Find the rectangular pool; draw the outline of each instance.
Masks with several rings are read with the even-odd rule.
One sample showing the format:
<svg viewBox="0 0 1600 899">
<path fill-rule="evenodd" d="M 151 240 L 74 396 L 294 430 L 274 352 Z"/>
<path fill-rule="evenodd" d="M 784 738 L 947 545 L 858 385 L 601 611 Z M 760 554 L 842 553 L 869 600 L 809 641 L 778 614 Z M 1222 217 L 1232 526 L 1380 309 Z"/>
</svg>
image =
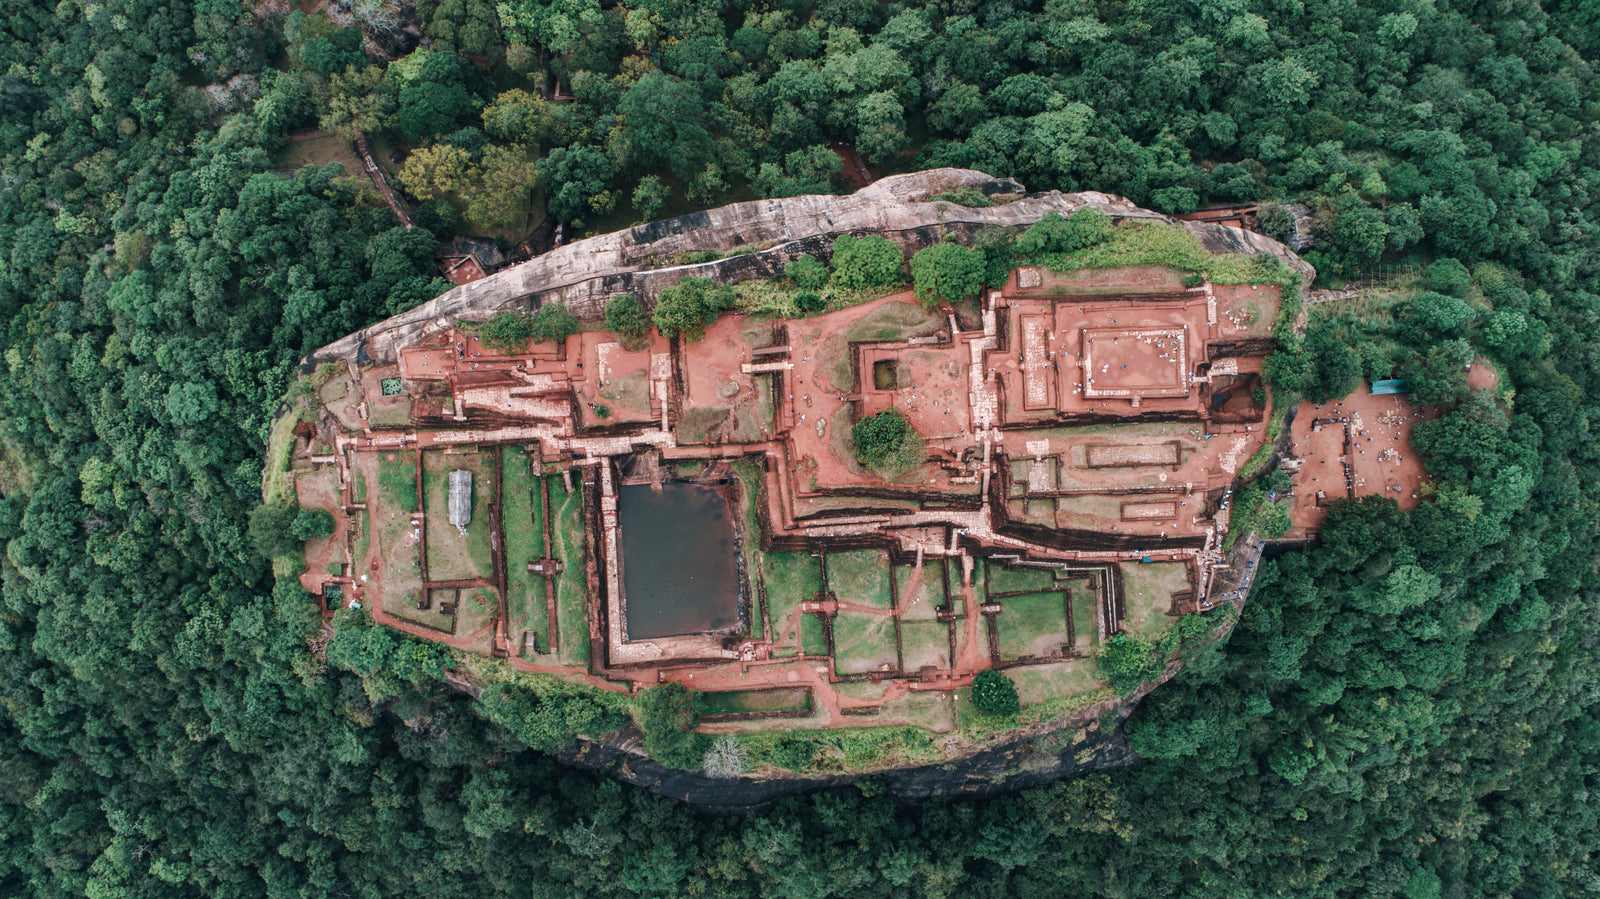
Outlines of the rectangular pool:
<svg viewBox="0 0 1600 899">
<path fill-rule="evenodd" d="M 647 485 L 620 487 L 618 509 L 623 576 L 623 601 L 629 640 L 636 640 L 713 632 L 738 625 L 739 594 L 735 536 L 729 500 L 718 487 L 667 482 L 659 492 Z"/>
</svg>

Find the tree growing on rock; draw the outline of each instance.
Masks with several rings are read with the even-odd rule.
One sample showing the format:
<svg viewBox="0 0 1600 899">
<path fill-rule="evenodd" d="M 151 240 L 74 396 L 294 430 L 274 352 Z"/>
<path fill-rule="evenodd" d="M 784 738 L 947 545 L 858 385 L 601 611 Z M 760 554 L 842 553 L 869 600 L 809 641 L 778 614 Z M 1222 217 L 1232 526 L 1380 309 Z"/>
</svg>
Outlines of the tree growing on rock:
<svg viewBox="0 0 1600 899">
<path fill-rule="evenodd" d="M 982 291 L 986 280 L 986 260 L 982 252 L 953 243 L 941 243 L 921 250 L 912 257 L 911 268 L 916 295 L 925 307 L 932 308 L 942 303 L 957 303 Z"/>
<path fill-rule="evenodd" d="M 698 695 L 678 683 L 669 683 L 643 690 L 636 700 L 637 723 L 643 733 L 646 751 L 655 759 L 669 766 L 687 768 L 703 760 L 703 738 L 693 730 L 699 724 Z"/>
<path fill-rule="evenodd" d="M 493 350 L 505 352 L 519 352 L 526 349 L 527 343 L 533 336 L 533 316 L 525 311 L 519 310 L 502 310 L 480 326 L 478 336 L 481 343 Z"/>
<path fill-rule="evenodd" d="M 1083 207 L 1064 219 L 1058 212 L 1048 212 L 1018 239 L 1016 245 L 1018 252 L 1028 256 L 1041 254 L 1074 252 L 1103 242 L 1111 237 L 1113 226 L 1109 217 L 1094 207 Z"/>
<path fill-rule="evenodd" d="M 564 303 L 551 302 L 543 305 L 532 317 L 530 323 L 531 337 L 538 342 L 560 343 L 580 329 L 579 320 Z"/>
<path fill-rule="evenodd" d="M 605 320 L 607 329 L 617 334 L 624 346 L 630 349 L 639 349 L 646 341 L 652 321 L 633 294 L 627 294 L 611 298 L 605 306 Z"/>
<path fill-rule="evenodd" d="M 845 234 L 834 241 L 832 262 L 833 282 L 836 286 L 849 290 L 863 290 L 892 287 L 904 283 L 905 277 L 904 256 L 898 245 L 881 235 L 869 235 L 857 238 Z"/>
<path fill-rule="evenodd" d="M 652 313 L 652 320 L 664 336 L 680 335 L 692 342 L 702 339 L 707 326 L 714 322 L 720 313 L 734 305 L 735 297 L 732 288 L 706 278 L 690 276 L 682 279 L 662 292 Z"/>
</svg>

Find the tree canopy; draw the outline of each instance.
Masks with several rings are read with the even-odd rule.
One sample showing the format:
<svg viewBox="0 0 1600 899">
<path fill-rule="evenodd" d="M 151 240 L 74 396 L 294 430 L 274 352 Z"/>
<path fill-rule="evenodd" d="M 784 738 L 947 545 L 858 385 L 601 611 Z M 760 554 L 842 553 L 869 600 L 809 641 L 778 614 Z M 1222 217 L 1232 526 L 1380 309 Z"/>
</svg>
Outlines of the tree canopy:
<svg viewBox="0 0 1600 899">
<path fill-rule="evenodd" d="M 680 336 L 687 340 L 698 341 L 703 337 L 707 326 L 714 322 L 721 312 L 732 307 L 735 301 L 732 289 L 706 278 L 687 276 L 662 292 L 652 312 L 652 320 L 659 331 L 666 336 Z"/>
</svg>

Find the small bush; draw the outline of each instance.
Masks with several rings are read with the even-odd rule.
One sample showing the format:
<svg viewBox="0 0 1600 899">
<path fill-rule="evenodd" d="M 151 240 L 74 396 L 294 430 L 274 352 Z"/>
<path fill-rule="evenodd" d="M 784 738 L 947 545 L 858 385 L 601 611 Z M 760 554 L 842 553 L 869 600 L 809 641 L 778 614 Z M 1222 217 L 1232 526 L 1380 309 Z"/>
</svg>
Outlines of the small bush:
<svg viewBox="0 0 1600 899">
<path fill-rule="evenodd" d="M 978 672 L 972 683 L 972 700 L 979 713 L 994 716 L 1014 716 L 1020 709 L 1019 696 L 1014 682 L 999 671 L 990 669 Z"/>
<path fill-rule="evenodd" d="M 802 771 L 811 765 L 816 755 L 816 746 L 812 741 L 801 739 L 785 739 L 778 742 L 771 751 L 770 758 L 773 764 L 794 771 Z"/>
<path fill-rule="evenodd" d="M 806 291 L 794 295 L 794 304 L 797 311 L 803 315 L 809 315 L 823 311 L 826 307 L 826 303 L 817 292 Z"/>
<path fill-rule="evenodd" d="M 826 285 L 829 275 L 827 267 L 810 255 L 803 255 L 785 266 L 785 274 L 801 289 L 807 291 L 819 291 Z"/>
<path fill-rule="evenodd" d="M 1427 269 L 1426 274 L 1428 289 L 1434 292 L 1454 297 L 1465 297 L 1471 285 L 1471 277 L 1465 265 L 1453 258 L 1444 258 L 1435 261 Z"/>
</svg>

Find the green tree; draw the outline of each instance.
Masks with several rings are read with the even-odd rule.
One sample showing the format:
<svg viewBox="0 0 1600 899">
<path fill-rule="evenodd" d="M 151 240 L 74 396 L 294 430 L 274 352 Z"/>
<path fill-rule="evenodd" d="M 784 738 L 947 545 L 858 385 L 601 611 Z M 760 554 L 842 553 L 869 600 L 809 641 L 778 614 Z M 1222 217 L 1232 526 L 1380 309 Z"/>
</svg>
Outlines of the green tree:
<svg viewBox="0 0 1600 899">
<path fill-rule="evenodd" d="M 859 237 L 844 235 L 835 239 L 831 261 L 833 284 L 848 290 L 866 290 L 898 286 L 905 282 L 905 266 L 903 253 L 896 243 L 877 234 Z"/>
<path fill-rule="evenodd" d="M 275 504 L 264 504 L 255 507 L 249 514 L 249 536 L 257 552 L 268 558 L 287 556 L 300 552 L 303 548 L 303 539 L 295 534 L 298 512 L 294 507 Z"/>
<path fill-rule="evenodd" d="M 476 226 L 485 231 L 497 228 L 514 228 L 521 224 L 526 214 L 529 192 L 536 179 L 537 171 L 535 164 L 519 150 L 500 146 L 489 146 L 484 151 L 482 164 L 478 172 L 478 183 L 468 196 L 467 217 Z"/>
<path fill-rule="evenodd" d="M 911 271 L 917 297 L 926 307 L 933 308 L 942 303 L 957 303 L 979 293 L 986 283 L 986 260 L 980 251 L 954 243 L 941 243 L 919 250 L 911 259 Z"/>
<path fill-rule="evenodd" d="M 1156 673 L 1156 664 L 1153 658 L 1153 646 L 1149 642 L 1130 637 L 1125 633 L 1119 632 L 1106 641 L 1101 648 L 1098 660 L 1099 671 L 1109 680 L 1112 687 L 1120 693 L 1127 693 L 1137 688 Z"/>
<path fill-rule="evenodd" d="M 1111 219 L 1095 207 L 1082 207 L 1064 219 L 1057 211 L 1048 212 L 1016 240 L 1017 251 L 1025 256 L 1072 252 L 1102 243 L 1111 237 L 1114 229 Z"/>
<path fill-rule="evenodd" d="M 993 716 L 1013 716 L 1020 710 L 1020 703 L 1015 683 L 1001 672 L 993 669 L 987 669 L 977 673 L 973 678 L 971 696 L 974 705 L 980 713 Z"/>
<path fill-rule="evenodd" d="M 529 335 L 537 342 L 559 343 L 580 330 L 581 325 L 578 319 L 563 302 L 545 302 L 534 314 L 529 323 Z"/>
<path fill-rule="evenodd" d="M 660 177 L 655 175 L 647 175 L 640 180 L 632 196 L 632 203 L 639 216 L 641 222 L 653 221 L 661 211 L 669 197 L 670 192 Z"/>
<path fill-rule="evenodd" d="M 622 130 L 615 132 L 613 154 L 626 165 L 639 170 L 669 168 L 678 178 L 687 181 L 703 170 L 713 155 L 714 143 L 708 127 L 705 102 L 697 87 L 658 69 L 652 69 L 628 88 L 617 106 L 624 120 Z"/>
<path fill-rule="evenodd" d="M 326 510 L 301 508 L 296 514 L 289 529 L 296 539 L 304 541 L 326 537 L 333 533 L 335 523 L 332 515 Z"/>
<path fill-rule="evenodd" d="M 665 765 L 682 768 L 696 767 L 703 759 L 706 740 L 694 732 L 699 722 L 699 694 L 687 689 L 681 684 L 674 682 L 651 687 L 641 692 L 635 702 L 635 718 L 644 736 L 644 748 L 655 759 Z"/>
<path fill-rule="evenodd" d="M 606 327 L 620 337 L 625 345 L 638 346 L 644 342 L 653 322 L 633 294 L 626 294 L 614 297 L 607 301 L 604 311 Z"/>
<path fill-rule="evenodd" d="M 681 279 L 671 287 L 663 290 L 652 313 L 652 319 L 658 330 L 667 337 L 678 335 L 689 341 L 698 341 L 704 336 L 705 330 L 721 313 L 735 304 L 735 296 L 731 288 L 706 278 L 689 276 Z"/>
<path fill-rule="evenodd" d="M 852 426 L 851 439 L 857 459 L 865 466 L 887 477 L 896 476 L 914 468 L 923 461 L 923 441 L 902 413 L 897 408 L 891 408 L 857 422 Z"/>
<path fill-rule="evenodd" d="M 362 134 L 377 134 L 393 127 L 397 105 L 397 92 L 392 83 L 385 79 L 383 69 L 373 67 L 353 68 L 331 75 L 328 84 L 326 106 L 319 119 L 319 126 L 348 141 Z"/>
<path fill-rule="evenodd" d="M 1426 274 L 1429 291 L 1454 297 L 1465 297 L 1471 286 L 1471 277 L 1466 267 L 1458 260 L 1450 258 L 1440 258 L 1428 266 Z"/>
<path fill-rule="evenodd" d="M 535 316 L 524 310 L 504 309 L 479 326 L 478 337 L 482 344 L 500 353 L 509 354 L 525 352 L 529 341 L 536 336 Z"/>
<path fill-rule="evenodd" d="M 399 89 L 396 121 L 409 140 L 417 144 L 427 138 L 455 130 L 473 109 L 472 99 L 465 86 L 459 60 L 453 52 L 429 52 L 417 68 L 416 77 Z"/>
<path fill-rule="evenodd" d="M 539 179 L 545 193 L 547 210 L 559 221 L 576 223 L 595 209 L 597 199 L 605 195 L 614 173 L 610 161 L 602 151 L 591 146 L 552 149 L 539 168 Z"/>
</svg>

